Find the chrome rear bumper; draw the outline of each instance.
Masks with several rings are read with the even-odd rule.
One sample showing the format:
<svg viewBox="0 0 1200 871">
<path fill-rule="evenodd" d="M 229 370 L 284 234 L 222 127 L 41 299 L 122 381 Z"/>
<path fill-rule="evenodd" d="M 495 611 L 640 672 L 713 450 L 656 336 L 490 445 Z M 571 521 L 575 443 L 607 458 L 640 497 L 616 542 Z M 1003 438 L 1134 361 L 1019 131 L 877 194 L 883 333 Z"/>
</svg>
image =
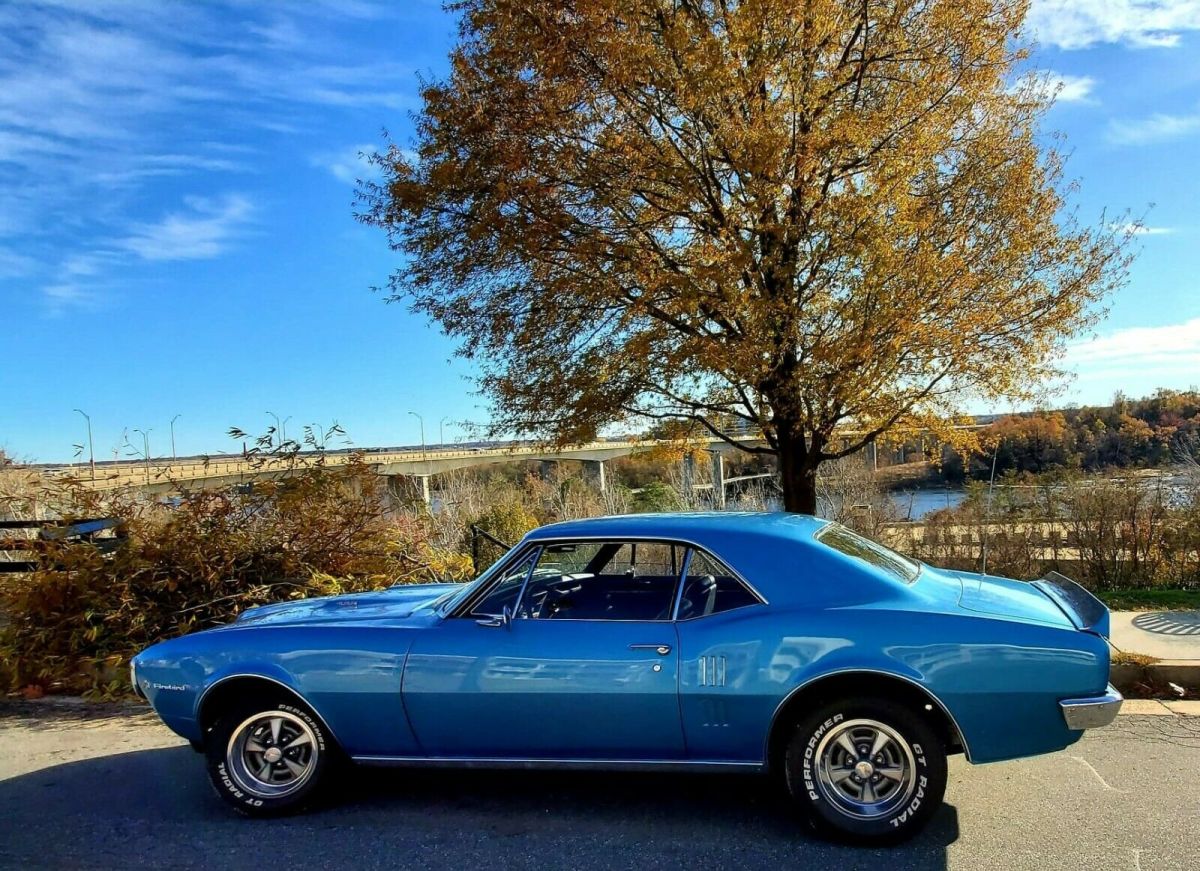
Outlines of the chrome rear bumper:
<svg viewBox="0 0 1200 871">
<path fill-rule="evenodd" d="M 1069 729 L 1080 730 L 1103 727 L 1111 724 L 1118 714 L 1124 699 L 1122 695 L 1109 683 L 1104 695 L 1090 698 L 1068 699 L 1059 702 L 1064 718 Z"/>
</svg>

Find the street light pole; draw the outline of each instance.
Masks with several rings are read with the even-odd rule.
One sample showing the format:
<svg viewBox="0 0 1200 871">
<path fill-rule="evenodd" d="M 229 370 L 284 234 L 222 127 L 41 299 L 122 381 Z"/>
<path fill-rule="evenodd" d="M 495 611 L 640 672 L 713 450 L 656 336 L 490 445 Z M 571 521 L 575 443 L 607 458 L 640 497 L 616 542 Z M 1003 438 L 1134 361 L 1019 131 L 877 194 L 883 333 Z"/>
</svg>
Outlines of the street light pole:
<svg viewBox="0 0 1200 871">
<path fill-rule="evenodd" d="M 172 458 L 173 460 L 177 459 L 175 439 L 175 429 L 174 431 L 175 422 L 182 414 L 177 414 L 170 420 L 171 442 Z"/>
<path fill-rule="evenodd" d="M 422 497 L 427 509 L 430 503 L 429 492 L 430 467 L 428 460 L 425 438 L 423 417 L 417 413 L 411 411 L 407 413 L 417 418 L 420 426 L 420 433 L 422 458 L 426 465 L 426 472 L 421 481 Z"/>
<path fill-rule="evenodd" d="M 443 425 L 449 418 L 448 416 L 442 418 L 439 422 L 439 445 L 444 449 L 445 443 Z"/>
<path fill-rule="evenodd" d="M 423 459 L 427 459 L 427 455 L 423 422 L 423 417 L 417 413 L 411 411 L 407 413 L 417 418 L 420 426 L 420 434 L 422 457 Z"/>
<path fill-rule="evenodd" d="M 269 416 L 273 417 L 276 423 L 276 434 L 278 437 L 278 443 L 281 447 L 286 440 L 286 422 L 291 419 L 291 415 L 281 421 L 278 415 L 273 412 L 266 412 Z"/>
<path fill-rule="evenodd" d="M 90 475 L 93 482 L 95 481 L 95 465 L 92 432 L 90 421 L 90 416 L 78 408 L 73 410 L 82 415 L 85 419 L 87 427 L 89 455 Z"/>
<path fill-rule="evenodd" d="M 133 432 L 139 433 L 143 436 L 145 465 L 146 473 L 146 483 L 150 484 L 150 459 L 149 434 L 152 430 L 143 431 L 135 428 Z"/>
</svg>

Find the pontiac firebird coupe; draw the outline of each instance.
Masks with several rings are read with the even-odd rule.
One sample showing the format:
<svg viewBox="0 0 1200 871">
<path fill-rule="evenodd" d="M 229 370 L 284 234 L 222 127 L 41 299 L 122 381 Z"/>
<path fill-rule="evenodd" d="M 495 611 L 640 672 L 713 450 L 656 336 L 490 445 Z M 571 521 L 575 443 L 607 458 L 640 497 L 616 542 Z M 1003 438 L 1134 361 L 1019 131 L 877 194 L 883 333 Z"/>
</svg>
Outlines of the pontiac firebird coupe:
<svg viewBox="0 0 1200 871">
<path fill-rule="evenodd" d="M 259 816 L 297 808 L 310 800 L 333 764 L 711 770 L 779 773 L 806 820 L 822 834 L 865 842 L 899 841 L 919 830 L 943 800 L 949 753 L 979 764 L 1059 750 L 1115 717 L 1123 699 L 1108 683 L 1108 610 L 1081 587 L 1056 574 L 1032 583 L 937 569 L 913 561 L 835 524 L 796 514 L 626 515 L 561 523 L 535 530 L 471 584 L 403 585 L 379 592 L 281 603 L 248 610 L 229 625 L 155 644 L 133 659 L 133 682 L 169 727 L 204 752 L 215 791 L 241 811 Z"/>
</svg>

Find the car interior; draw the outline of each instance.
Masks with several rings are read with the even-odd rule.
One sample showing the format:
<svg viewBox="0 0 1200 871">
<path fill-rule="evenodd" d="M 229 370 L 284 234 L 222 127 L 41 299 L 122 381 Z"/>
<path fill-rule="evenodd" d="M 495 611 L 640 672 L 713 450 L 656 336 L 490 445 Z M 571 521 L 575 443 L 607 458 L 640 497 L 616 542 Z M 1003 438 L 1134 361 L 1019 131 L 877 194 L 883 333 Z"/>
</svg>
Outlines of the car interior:
<svg viewBox="0 0 1200 871">
<path fill-rule="evenodd" d="M 525 619 L 621 620 L 638 621 L 670 619 L 679 578 L 687 546 L 655 542 L 612 542 L 554 543 L 543 548 L 514 616 Z M 694 550 L 680 601 L 679 620 L 700 617 L 751 604 L 759 601 L 743 584 L 704 552 Z M 515 606 L 520 585 L 500 583 L 473 612 L 477 615 Z"/>
</svg>

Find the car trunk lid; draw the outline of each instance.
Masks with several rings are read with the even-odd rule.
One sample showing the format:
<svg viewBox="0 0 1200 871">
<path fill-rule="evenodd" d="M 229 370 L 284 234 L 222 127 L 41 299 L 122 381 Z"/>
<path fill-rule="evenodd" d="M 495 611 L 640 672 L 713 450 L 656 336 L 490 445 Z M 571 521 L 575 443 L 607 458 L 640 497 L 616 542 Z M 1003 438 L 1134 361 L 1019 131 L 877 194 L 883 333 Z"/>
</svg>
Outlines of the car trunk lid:
<svg viewBox="0 0 1200 871">
<path fill-rule="evenodd" d="M 1057 572 L 1050 571 L 1041 579 L 1030 584 L 1048 597 L 1059 607 L 1078 629 L 1099 635 L 1107 639 L 1110 635 L 1110 621 L 1109 610 L 1105 604 L 1081 585 Z"/>
<path fill-rule="evenodd" d="M 962 587 L 958 604 L 962 609 L 990 615 L 1020 619 L 1089 632 L 1108 638 L 1109 630 L 1108 609 L 1082 586 L 1053 571 L 1037 581 L 1025 582 L 965 572 L 954 572 Z"/>
</svg>

